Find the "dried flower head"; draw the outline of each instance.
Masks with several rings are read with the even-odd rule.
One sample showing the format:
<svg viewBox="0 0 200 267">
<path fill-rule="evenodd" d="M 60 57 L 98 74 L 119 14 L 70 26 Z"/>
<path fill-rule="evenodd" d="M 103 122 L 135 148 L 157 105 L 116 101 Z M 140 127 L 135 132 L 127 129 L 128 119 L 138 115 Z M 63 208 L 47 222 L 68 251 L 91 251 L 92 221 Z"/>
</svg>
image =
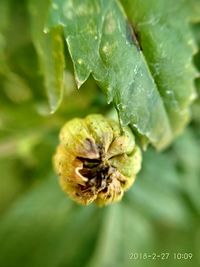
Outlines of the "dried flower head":
<svg viewBox="0 0 200 267">
<path fill-rule="evenodd" d="M 60 177 L 60 184 L 64 191 L 73 199 L 80 204 L 87 205 L 94 202 L 100 206 L 121 200 L 124 192 L 133 184 L 136 175 L 140 169 L 141 163 L 141 153 L 139 148 L 135 143 L 134 136 L 129 128 L 123 128 L 123 134 L 117 122 L 106 118 L 101 115 L 90 115 L 83 119 L 77 118 L 68 121 L 61 130 L 60 135 L 60 141 L 54 159 L 55 170 Z"/>
</svg>

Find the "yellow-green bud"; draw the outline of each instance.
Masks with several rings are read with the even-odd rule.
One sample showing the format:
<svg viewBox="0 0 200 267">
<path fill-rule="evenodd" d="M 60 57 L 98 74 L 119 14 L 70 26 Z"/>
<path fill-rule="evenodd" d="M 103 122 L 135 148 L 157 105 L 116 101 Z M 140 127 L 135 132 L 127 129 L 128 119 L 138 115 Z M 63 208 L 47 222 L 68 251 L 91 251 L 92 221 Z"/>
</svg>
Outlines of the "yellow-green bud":
<svg viewBox="0 0 200 267">
<path fill-rule="evenodd" d="M 141 165 L 141 153 L 139 148 L 135 143 L 135 139 L 129 127 L 123 128 L 123 134 L 117 122 L 106 118 L 101 115 L 96 114 L 90 115 L 83 119 L 77 118 L 71 120 L 66 123 L 61 130 L 60 135 L 60 144 L 58 145 L 54 160 L 55 169 L 60 177 L 60 183 L 62 188 L 72 199 L 81 204 L 87 205 L 93 202 L 100 206 L 121 200 L 124 193 L 133 183 L 136 175 L 140 169 Z"/>
</svg>

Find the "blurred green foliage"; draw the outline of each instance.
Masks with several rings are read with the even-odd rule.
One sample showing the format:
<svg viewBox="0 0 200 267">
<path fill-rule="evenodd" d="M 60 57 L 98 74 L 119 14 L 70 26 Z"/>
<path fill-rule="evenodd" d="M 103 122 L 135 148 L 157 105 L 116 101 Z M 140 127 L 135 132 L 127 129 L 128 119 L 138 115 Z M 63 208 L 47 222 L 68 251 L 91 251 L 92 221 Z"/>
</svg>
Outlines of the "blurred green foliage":
<svg viewBox="0 0 200 267">
<path fill-rule="evenodd" d="M 95 206 L 83 207 L 77 205 L 67 198 L 60 188 L 52 167 L 52 156 L 58 141 L 58 133 L 60 128 L 66 120 L 78 116 L 82 117 L 90 113 L 109 113 L 113 105 L 108 105 L 104 95 L 91 77 L 77 91 L 73 70 L 73 66 L 65 43 L 59 39 L 59 47 L 63 49 L 65 57 L 57 60 L 63 64 L 57 69 L 64 68 L 62 79 L 63 100 L 58 110 L 53 114 L 49 114 L 49 107 L 46 95 L 46 86 L 52 78 L 54 84 L 62 81 L 52 76 L 57 67 L 51 70 L 51 76 L 44 75 L 45 65 L 51 68 L 51 40 L 43 40 L 36 45 L 34 40 L 38 40 L 35 23 L 43 23 L 36 18 L 31 23 L 30 8 L 30 1 L 34 5 L 41 5 L 41 12 L 47 12 L 43 6 L 48 5 L 48 1 L 0 0 L 0 156 L 0 267 L 7 267 L 47 267 L 86 266 L 92 267 L 129 266 L 182 266 L 200 266 L 200 97 L 200 81 L 198 76 L 195 81 L 198 96 L 192 107 L 192 118 L 188 127 L 176 141 L 162 153 L 150 148 L 144 153 L 143 168 L 131 190 L 126 193 L 124 199 L 119 203 L 101 209 Z M 131 253 L 167 253 L 171 254 L 167 260 L 156 259 L 130 260 Z M 189 3 L 196 5 L 195 22 L 192 27 L 194 37 L 200 48 L 200 27 L 198 14 L 199 2 L 194 0 Z M 175 260 L 173 253 L 192 253 L 194 258 Z M 194 63 L 200 72 L 200 54 L 198 51 L 194 57 Z M 60 101 L 60 91 L 54 91 L 56 101 Z M 40 48 L 46 42 L 50 45 L 49 49 Z"/>
</svg>

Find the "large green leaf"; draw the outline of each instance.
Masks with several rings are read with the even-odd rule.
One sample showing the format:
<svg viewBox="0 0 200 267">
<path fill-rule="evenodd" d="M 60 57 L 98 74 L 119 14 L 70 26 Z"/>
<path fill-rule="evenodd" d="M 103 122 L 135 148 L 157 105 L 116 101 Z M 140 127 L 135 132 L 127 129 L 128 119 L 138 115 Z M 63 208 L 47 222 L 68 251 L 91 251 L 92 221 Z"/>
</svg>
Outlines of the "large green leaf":
<svg viewBox="0 0 200 267">
<path fill-rule="evenodd" d="M 141 134 L 147 137 L 156 147 L 161 148 L 167 145 L 175 135 L 180 132 L 188 120 L 188 107 L 194 97 L 193 79 L 195 74 L 191 61 L 195 48 L 188 24 L 187 3 L 181 0 L 175 1 L 122 1 L 124 7 L 116 0 L 96 0 L 92 1 L 86 0 L 54 0 L 51 5 L 49 27 L 55 27 L 59 25 L 63 27 L 64 34 L 74 65 L 77 84 L 79 88 L 91 74 L 107 95 L 109 103 L 113 100 L 124 124 L 129 124 Z"/>
</svg>

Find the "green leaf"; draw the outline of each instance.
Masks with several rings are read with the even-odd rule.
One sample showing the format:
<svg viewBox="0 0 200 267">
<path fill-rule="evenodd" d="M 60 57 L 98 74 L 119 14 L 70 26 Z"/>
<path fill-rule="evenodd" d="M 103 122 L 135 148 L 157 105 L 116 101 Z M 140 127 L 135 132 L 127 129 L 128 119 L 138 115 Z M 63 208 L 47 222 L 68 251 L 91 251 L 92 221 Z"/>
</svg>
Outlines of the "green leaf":
<svg viewBox="0 0 200 267">
<path fill-rule="evenodd" d="M 132 262 L 130 260 L 130 256 L 131 252 L 136 251 L 134 252 L 140 251 L 141 252 L 145 249 L 150 249 L 146 247 L 150 240 L 153 248 L 154 239 L 153 234 L 154 234 L 153 227 L 145 217 L 136 210 L 133 209 L 124 202 L 108 207 L 104 213 L 104 218 L 98 238 L 94 252 L 87 266 L 91 267 L 110 266 L 132 266 Z"/>
<path fill-rule="evenodd" d="M 200 151 L 199 149 L 200 145 L 200 128 L 196 128 L 195 132 L 190 129 L 187 129 L 184 134 L 180 137 L 178 139 L 175 143 L 174 146 L 174 152 L 172 156 L 175 160 L 177 163 L 179 169 L 180 169 L 182 176 L 182 183 L 184 190 L 188 195 L 189 196 L 191 201 L 195 207 L 199 212 L 200 214 L 200 200 L 198 190 L 199 192 L 200 184 L 200 165 L 199 167 Z"/>
<path fill-rule="evenodd" d="M 159 148 L 165 147 L 183 129 L 189 118 L 188 108 L 194 96 L 193 80 L 195 73 L 191 60 L 195 48 L 188 24 L 187 4 L 181 0 L 175 2 L 169 1 L 122 1 L 124 10 L 118 0 L 96 0 L 92 1 L 86 0 L 53 0 L 50 11 L 49 28 L 62 26 L 67 45 L 74 64 L 75 74 L 78 87 L 82 85 L 91 74 L 107 95 L 108 102 L 114 101 L 123 124 L 129 124 L 141 134 L 147 137 L 152 144 Z"/>
<path fill-rule="evenodd" d="M 101 222 L 100 211 L 91 207 L 83 209 L 75 205 L 70 201 L 66 197 L 60 190 L 55 177 L 52 179 L 48 179 L 41 183 L 35 186 L 31 192 L 18 201 L 7 215 L 0 221 L 0 248 L 1 246 L 0 263 L 1 266 L 34 266 L 41 267 L 45 265 L 54 267 L 64 264 L 68 266 L 77 266 L 77 263 L 84 262 L 91 252 L 92 246 L 95 239 L 95 232 L 98 228 L 98 224 Z M 79 242 L 74 242 L 73 239 L 78 236 L 79 231 L 81 233 Z M 76 256 L 78 252 L 79 257 Z M 12 254 L 12 257 L 8 256 Z"/>
<path fill-rule="evenodd" d="M 64 87 L 64 69 L 65 65 L 64 54 L 64 50 L 61 29 L 58 27 L 52 30 L 50 33 L 46 32 L 44 26 L 47 13 L 48 12 L 49 2 L 48 0 L 43 1 L 35 0 L 29 0 L 29 8 L 32 34 L 33 42 L 37 51 L 39 57 L 40 67 L 40 71 L 44 78 L 44 83 L 47 93 L 49 101 L 51 114 L 55 112 L 59 106 L 62 100 Z"/>
<path fill-rule="evenodd" d="M 131 206 L 139 208 L 147 215 L 147 213 L 150 217 L 156 221 L 162 221 L 168 224 L 176 226 L 180 228 L 188 228 L 191 223 L 192 223 L 190 211 L 187 206 L 186 202 L 184 200 L 181 196 L 183 191 L 183 184 L 182 177 L 176 168 L 173 158 L 171 154 L 160 154 L 150 149 L 144 154 L 144 162 L 143 167 L 137 178 L 135 184 L 130 191 L 126 194 L 127 200 L 131 202 Z"/>
<path fill-rule="evenodd" d="M 23 166 L 20 165 L 20 169 L 19 166 L 19 160 L 13 159 L 3 158 L 2 160 L 0 157 L 0 172 L 3 173 L 3 177 L 1 177 L 0 182 L 0 196 L 1 194 L 0 203 L 0 216 L 2 216 L 2 212 L 6 211 L 11 203 L 25 190 L 29 182 L 24 180 L 26 179 L 20 179 L 23 177 L 21 177 L 23 173 Z M 2 145 L 0 142 L 0 152 L 3 153 Z M 7 144 L 7 148 L 5 144 L 5 150 L 7 149 L 8 151 L 8 146 Z M 11 148 L 11 143 L 10 146 Z"/>
</svg>

